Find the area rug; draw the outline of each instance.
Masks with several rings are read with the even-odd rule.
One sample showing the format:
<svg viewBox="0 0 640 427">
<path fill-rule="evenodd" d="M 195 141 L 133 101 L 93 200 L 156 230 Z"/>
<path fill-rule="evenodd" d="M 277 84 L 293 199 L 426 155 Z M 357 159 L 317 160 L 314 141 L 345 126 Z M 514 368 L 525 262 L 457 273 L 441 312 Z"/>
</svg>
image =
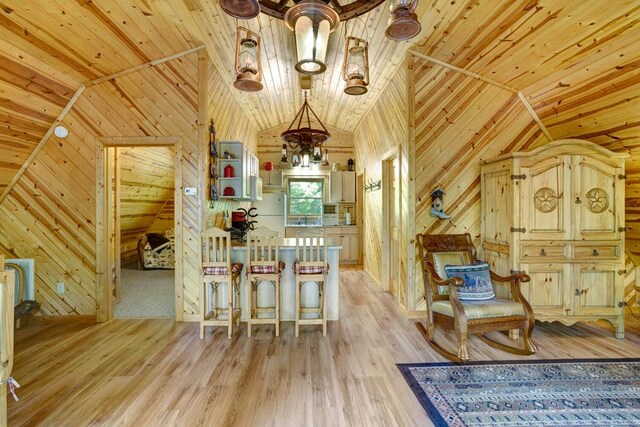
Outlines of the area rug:
<svg viewBox="0 0 640 427">
<path fill-rule="evenodd" d="M 139 270 L 122 268 L 121 273 L 121 301 L 113 306 L 113 313 L 115 318 L 142 318 L 175 317 L 175 270 Z"/>
<path fill-rule="evenodd" d="M 568 360 L 513 361 L 497 362 L 472 362 L 462 365 L 447 363 L 397 364 L 400 370 L 429 416 L 436 426 L 484 426 L 507 427 L 532 426 L 640 426 L 640 359 L 575 359 Z"/>
</svg>

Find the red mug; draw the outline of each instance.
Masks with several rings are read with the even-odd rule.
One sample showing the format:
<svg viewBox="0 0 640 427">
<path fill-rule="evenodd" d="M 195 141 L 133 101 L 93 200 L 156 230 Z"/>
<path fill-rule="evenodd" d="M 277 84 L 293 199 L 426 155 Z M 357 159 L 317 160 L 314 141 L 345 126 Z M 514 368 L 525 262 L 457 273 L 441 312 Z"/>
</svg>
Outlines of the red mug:
<svg viewBox="0 0 640 427">
<path fill-rule="evenodd" d="M 264 169 L 267 171 L 272 171 L 274 169 L 274 165 L 273 162 L 265 162 L 263 165 Z"/>
<path fill-rule="evenodd" d="M 229 165 L 227 165 L 224 169 L 224 177 L 226 178 L 230 178 L 234 177 L 234 170 L 233 166 Z"/>
</svg>

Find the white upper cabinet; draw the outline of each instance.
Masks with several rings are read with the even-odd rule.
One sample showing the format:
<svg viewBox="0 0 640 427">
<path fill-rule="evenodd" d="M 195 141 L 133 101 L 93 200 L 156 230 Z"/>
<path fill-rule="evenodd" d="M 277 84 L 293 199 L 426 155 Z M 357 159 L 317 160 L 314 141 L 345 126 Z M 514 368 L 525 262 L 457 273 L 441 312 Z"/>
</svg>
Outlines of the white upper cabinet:
<svg viewBox="0 0 640 427">
<path fill-rule="evenodd" d="M 330 171 L 330 184 L 329 201 L 334 202 L 355 203 L 356 195 L 355 183 L 356 183 L 355 171 Z"/>
</svg>

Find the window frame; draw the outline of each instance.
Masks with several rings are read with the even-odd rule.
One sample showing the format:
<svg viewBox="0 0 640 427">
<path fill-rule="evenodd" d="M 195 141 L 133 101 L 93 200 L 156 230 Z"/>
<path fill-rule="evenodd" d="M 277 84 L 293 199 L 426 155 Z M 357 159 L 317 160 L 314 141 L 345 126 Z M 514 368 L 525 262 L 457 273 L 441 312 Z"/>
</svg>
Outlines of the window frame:
<svg viewBox="0 0 640 427">
<path fill-rule="evenodd" d="M 306 217 L 317 218 L 320 225 L 314 224 L 308 226 L 323 226 L 323 220 L 325 193 L 327 186 L 324 177 L 314 177 L 291 177 L 287 179 L 286 190 L 287 195 L 286 216 L 286 226 L 295 226 L 301 224 L 293 224 L 289 222 L 289 217 L 299 217 L 303 215 L 299 214 L 291 214 L 291 203 L 292 199 L 301 200 L 320 200 L 321 206 L 320 214 L 308 216 Z M 321 195 L 318 197 L 309 197 L 301 198 L 299 197 L 291 198 L 291 184 L 297 182 L 316 182 L 321 184 Z"/>
</svg>

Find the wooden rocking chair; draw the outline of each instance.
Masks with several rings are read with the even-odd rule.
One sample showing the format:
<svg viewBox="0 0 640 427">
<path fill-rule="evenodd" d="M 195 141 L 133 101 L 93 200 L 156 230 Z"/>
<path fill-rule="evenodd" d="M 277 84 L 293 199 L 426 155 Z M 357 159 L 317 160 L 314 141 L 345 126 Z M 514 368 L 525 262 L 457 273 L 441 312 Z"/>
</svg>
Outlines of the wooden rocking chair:
<svg viewBox="0 0 640 427">
<path fill-rule="evenodd" d="M 500 276 L 491 271 L 490 278 L 495 285 L 509 284 L 511 299 L 491 299 L 483 301 L 460 301 L 458 291 L 464 284 L 464 280 L 459 277 L 446 278 L 445 265 L 469 265 L 477 262 L 476 251 L 469 234 L 447 235 L 418 234 L 417 238 L 422 265 L 425 288 L 425 297 L 427 309 L 426 327 L 420 322 L 416 323 L 417 327 L 434 350 L 444 357 L 456 363 L 463 363 L 469 360 L 467 345 L 468 334 L 474 334 L 487 344 L 495 348 L 508 352 L 521 355 L 530 355 L 538 351 L 531 338 L 535 322 L 533 311 L 521 292 L 520 283 L 529 282 L 530 278 L 525 274 L 516 274 L 506 277 Z M 459 339 L 459 346 L 457 355 L 440 346 L 435 340 L 435 330 L 436 326 L 448 329 L 454 329 Z M 524 344 L 524 349 L 503 344 L 488 337 L 485 333 L 493 331 L 509 331 L 515 329 L 521 331 Z"/>
</svg>

